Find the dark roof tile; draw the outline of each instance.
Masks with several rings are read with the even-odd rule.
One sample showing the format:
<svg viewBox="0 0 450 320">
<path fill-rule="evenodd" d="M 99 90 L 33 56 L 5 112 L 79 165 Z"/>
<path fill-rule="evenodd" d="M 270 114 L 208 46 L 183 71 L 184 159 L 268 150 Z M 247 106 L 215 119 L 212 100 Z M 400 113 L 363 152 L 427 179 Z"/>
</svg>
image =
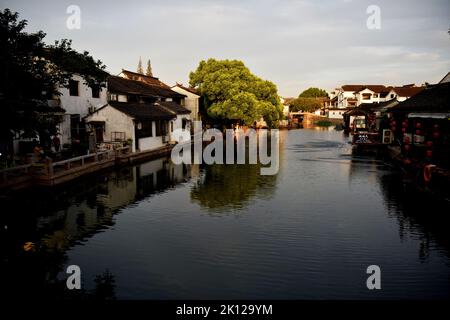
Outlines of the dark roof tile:
<svg viewBox="0 0 450 320">
<path fill-rule="evenodd" d="M 414 96 L 400 103 L 392 108 L 390 109 L 394 112 L 450 112 L 450 82 L 446 82 L 438 84 L 427 87 L 423 90 Z"/>
<path fill-rule="evenodd" d="M 174 113 L 169 111 L 165 108 L 157 104 L 141 103 L 131 103 L 111 101 L 109 105 L 123 113 L 124 113 L 136 119 L 143 120 L 169 120 L 175 118 L 176 116 Z"/>
</svg>

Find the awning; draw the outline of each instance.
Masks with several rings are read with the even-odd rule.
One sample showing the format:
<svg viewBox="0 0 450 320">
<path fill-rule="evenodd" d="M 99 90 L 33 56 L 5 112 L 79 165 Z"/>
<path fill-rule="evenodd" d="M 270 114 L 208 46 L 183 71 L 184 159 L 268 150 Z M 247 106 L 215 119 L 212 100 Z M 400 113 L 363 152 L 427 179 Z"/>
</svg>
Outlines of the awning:
<svg viewBox="0 0 450 320">
<path fill-rule="evenodd" d="M 408 113 L 408 118 L 421 118 L 438 119 L 449 119 L 450 121 L 450 113 L 410 113 L 409 115 Z"/>
</svg>

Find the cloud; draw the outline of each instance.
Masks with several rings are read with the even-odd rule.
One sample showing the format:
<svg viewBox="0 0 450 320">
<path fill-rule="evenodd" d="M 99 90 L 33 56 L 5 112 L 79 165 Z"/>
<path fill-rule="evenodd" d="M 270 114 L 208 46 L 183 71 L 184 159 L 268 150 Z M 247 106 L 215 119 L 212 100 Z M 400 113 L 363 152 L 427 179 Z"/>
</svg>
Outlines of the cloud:
<svg viewBox="0 0 450 320">
<path fill-rule="evenodd" d="M 276 83 L 281 94 L 293 96 L 312 85 L 331 89 L 346 82 L 409 83 L 414 82 L 437 82 L 450 68 L 450 37 L 447 33 L 450 5 L 447 0 L 419 1 L 396 1 L 378 0 L 376 4 L 381 8 L 382 30 L 370 30 L 366 29 L 367 7 L 374 1 L 368 0 L 349 1 L 341 0 L 314 1 L 310 0 L 249 0 L 245 1 L 231 0 L 154 0 L 150 1 L 138 0 L 125 2 L 77 0 L 82 10 L 82 30 L 70 31 L 65 28 L 66 10 L 71 1 L 48 1 L 33 2 L 21 0 L 4 0 L 4 6 L 17 11 L 30 22 L 29 30 L 42 29 L 48 33 L 47 42 L 62 38 L 71 38 L 76 49 L 89 51 L 107 65 L 110 72 L 117 73 L 123 68 L 135 69 L 140 55 L 144 60 L 151 58 L 154 73 L 167 83 L 187 82 L 189 72 L 196 68 L 199 61 L 210 57 L 221 58 L 241 59 L 257 74 Z"/>
</svg>

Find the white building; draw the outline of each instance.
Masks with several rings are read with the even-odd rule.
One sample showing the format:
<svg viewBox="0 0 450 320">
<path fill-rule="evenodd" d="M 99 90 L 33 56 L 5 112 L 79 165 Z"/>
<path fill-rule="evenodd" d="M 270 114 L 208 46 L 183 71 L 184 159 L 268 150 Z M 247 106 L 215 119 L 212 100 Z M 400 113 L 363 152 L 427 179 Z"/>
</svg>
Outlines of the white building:
<svg viewBox="0 0 450 320">
<path fill-rule="evenodd" d="M 330 119 L 343 119 L 343 114 L 348 110 L 341 108 L 328 108 L 328 110 L 326 112 L 326 116 Z"/>
<path fill-rule="evenodd" d="M 197 121 L 201 120 L 201 118 L 199 112 L 199 108 L 200 96 L 196 90 L 197 89 L 185 87 L 181 84 L 178 83 L 170 89 L 174 90 L 173 91 L 177 92 L 186 96 L 184 100 L 184 107 L 191 111 L 191 117 L 193 121 Z"/>
<path fill-rule="evenodd" d="M 190 130 L 190 111 L 174 101 L 183 101 L 185 96 L 171 90 L 168 86 L 159 84 L 152 76 L 153 85 L 146 81 L 132 80 L 125 77 L 112 76 L 108 78 L 108 89 L 109 103 L 85 118 L 85 120 L 95 139 L 96 144 L 112 145 L 126 142 L 131 145 L 132 152 L 152 150 L 163 146 L 170 142 L 180 142 L 181 138 L 173 135 L 174 131 L 178 129 Z"/>
<path fill-rule="evenodd" d="M 82 77 L 78 75 L 73 75 L 68 88 L 58 88 L 60 95 L 56 100 L 56 101 L 65 111 L 63 122 L 59 124 L 59 129 L 61 144 L 71 143 L 72 139 L 78 139 L 83 133 L 84 128 L 81 120 L 90 113 L 103 106 L 107 103 L 107 95 L 106 88 L 96 87 L 92 88 L 87 85 Z M 50 104 L 55 103 L 54 99 Z"/>
</svg>

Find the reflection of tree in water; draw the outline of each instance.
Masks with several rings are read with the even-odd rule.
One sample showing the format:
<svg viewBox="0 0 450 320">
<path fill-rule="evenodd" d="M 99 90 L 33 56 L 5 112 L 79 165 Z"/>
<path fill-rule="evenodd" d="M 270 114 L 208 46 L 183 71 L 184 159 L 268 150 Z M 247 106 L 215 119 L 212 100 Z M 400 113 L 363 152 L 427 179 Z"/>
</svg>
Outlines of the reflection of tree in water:
<svg viewBox="0 0 450 320">
<path fill-rule="evenodd" d="M 232 165 L 211 165 L 204 168 L 202 177 L 194 186 L 191 191 L 191 198 L 203 207 L 216 210 L 238 209 L 246 206 L 251 199 L 256 197 L 265 199 L 269 199 L 273 194 L 276 184 L 277 175 L 263 176 L 260 172 L 261 165 L 243 165 L 236 164 Z"/>
<path fill-rule="evenodd" d="M 448 213 L 450 210 L 450 204 L 431 195 L 414 189 L 411 185 L 405 184 L 401 174 L 387 174 L 379 177 L 381 188 L 389 215 L 398 220 L 400 237 L 404 237 L 408 234 L 413 234 L 421 239 L 421 244 L 419 248 L 419 256 L 422 260 L 426 260 L 429 256 L 430 246 L 434 242 L 443 247 L 447 255 L 450 256 L 450 239 L 448 235 L 448 228 L 450 220 Z"/>
</svg>

